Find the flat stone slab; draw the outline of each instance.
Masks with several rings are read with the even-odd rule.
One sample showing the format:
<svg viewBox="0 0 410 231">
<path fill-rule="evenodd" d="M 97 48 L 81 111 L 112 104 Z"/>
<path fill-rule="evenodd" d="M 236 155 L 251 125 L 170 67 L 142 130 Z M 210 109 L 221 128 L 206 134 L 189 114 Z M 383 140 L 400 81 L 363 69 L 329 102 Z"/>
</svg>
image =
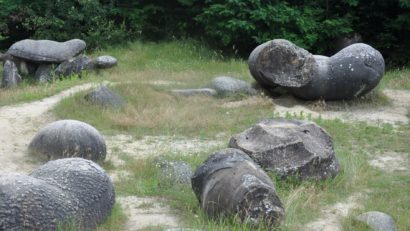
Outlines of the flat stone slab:
<svg viewBox="0 0 410 231">
<path fill-rule="evenodd" d="M 173 95 L 182 96 L 196 96 L 200 95 L 207 96 L 213 96 L 217 95 L 217 94 L 216 90 L 209 88 L 201 88 L 197 89 L 177 89 L 171 90 L 171 92 Z"/>
<path fill-rule="evenodd" d="M 48 62 L 59 63 L 68 60 L 85 49 L 86 43 L 82 40 L 78 39 L 74 39 L 64 42 L 59 42 L 48 40 L 36 40 L 26 39 L 15 43 L 11 46 L 7 52 L 13 56 L 28 60 L 35 62 Z"/>
</svg>

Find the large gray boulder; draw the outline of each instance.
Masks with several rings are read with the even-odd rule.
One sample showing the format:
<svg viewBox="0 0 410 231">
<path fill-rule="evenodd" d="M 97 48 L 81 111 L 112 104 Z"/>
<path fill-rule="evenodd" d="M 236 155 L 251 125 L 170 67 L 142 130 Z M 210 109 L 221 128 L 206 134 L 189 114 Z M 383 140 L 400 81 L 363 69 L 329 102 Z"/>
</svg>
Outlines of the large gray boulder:
<svg viewBox="0 0 410 231">
<path fill-rule="evenodd" d="M 88 230 L 93 229 L 105 219 L 110 214 L 115 201 L 115 195 L 114 188 L 110 179 L 103 169 L 94 162 L 79 158 L 71 158 L 49 162 L 34 171 L 28 176 L 12 173 L 0 174 L 0 230 L 57 230 L 58 227 L 62 228 L 66 226 L 75 227 L 76 230 Z"/>
<path fill-rule="evenodd" d="M 15 86 L 16 86 L 20 83 L 22 79 L 18 72 L 17 68 L 14 62 L 10 60 L 6 60 L 6 62 L 4 63 L 2 80 L 1 85 L 2 88 L 9 88 Z"/>
<path fill-rule="evenodd" d="M 215 89 L 219 95 L 223 96 L 227 96 L 237 94 L 243 94 L 252 95 L 256 94 L 256 90 L 248 83 L 242 80 L 237 79 L 227 76 L 221 76 L 213 79 L 211 83 L 211 88 Z"/>
<path fill-rule="evenodd" d="M 290 176 L 295 176 L 303 180 L 308 179 L 318 180 L 330 178 L 336 176 L 340 169 L 339 163 L 335 156 L 332 139 L 323 129 L 312 122 L 294 120 L 276 119 L 270 120 L 264 120 L 254 125 L 243 132 L 233 136 L 229 142 L 229 147 L 241 149 L 246 153 L 257 163 L 265 169 L 273 171 L 283 178 Z"/>
<path fill-rule="evenodd" d="M 74 157 L 79 157 L 96 161 L 103 161 L 106 156 L 106 146 L 105 141 L 101 134 L 92 126 L 83 122 L 74 120 L 61 120 L 49 124 L 40 130 L 31 141 L 28 147 L 29 151 L 34 154 L 39 154 L 51 159 Z"/>
<path fill-rule="evenodd" d="M 117 65 L 117 59 L 114 57 L 107 55 L 103 55 L 105 56 L 101 56 L 97 57 L 94 61 L 94 65 L 95 63 L 96 68 L 110 68 Z"/>
<path fill-rule="evenodd" d="M 383 76 L 385 66 L 383 57 L 377 50 L 368 45 L 361 43 L 356 43 L 345 48 L 330 58 L 323 56 L 314 56 L 317 64 L 317 70 L 312 72 L 314 75 L 311 81 L 305 85 L 297 88 L 289 88 L 289 91 L 294 95 L 300 98 L 310 100 L 322 99 L 331 100 L 351 99 L 357 97 L 363 96 L 377 86 Z"/>
<path fill-rule="evenodd" d="M 394 221 L 391 216 L 388 215 L 384 213 L 376 211 L 371 211 L 359 215 L 354 219 L 365 223 L 375 231 L 397 231 L 397 229 Z"/>
<path fill-rule="evenodd" d="M 84 96 L 85 99 L 93 104 L 105 107 L 114 107 L 118 108 L 123 106 L 125 103 L 122 97 L 108 88 L 108 87 L 103 85 L 97 89 L 89 93 Z"/>
<path fill-rule="evenodd" d="M 193 190 L 202 208 L 209 217 L 218 219 L 223 216 L 230 216 L 239 218 L 243 222 L 249 222 L 253 224 L 259 224 L 261 223 L 274 226 L 280 223 L 284 216 L 284 210 L 281 202 L 276 193 L 274 185 L 268 175 L 242 151 L 237 149 L 225 149 L 212 154 L 204 163 L 197 168 L 191 180 Z"/>
<path fill-rule="evenodd" d="M 76 57 L 67 61 L 65 61 L 58 65 L 56 69 L 55 68 L 55 73 L 57 76 L 61 76 L 66 77 L 73 74 L 77 74 L 81 76 L 83 71 L 87 71 L 95 69 L 94 68 L 94 64 L 92 60 L 88 57 L 84 55 L 83 55 Z"/>
<path fill-rule="evenodd" d="M 315 68 L 315 60 L 312 54 L 307 51 L 284 39 L 275 39 L 264 43 L 255 48 L 249 56 L 248 63 L 251 75 L 261 84 L 270 87 L 282 86 L 285 87 L 300 87 L 308 83 L 313 77 L 313 71 Z"/>
<path fill-rule="evenodd" d="M 45 62 L 60 63 L 70 59 L 85 49 L 86 45 L 84 41 L 79 39 L 75 39 L 64 42 L 59 42 L 47 40 L 35 40 L 27 39 L 15 43 L 11 46 L 7 52 L 8 53 L 14 56 L 34 62 Z"/>
</svg>

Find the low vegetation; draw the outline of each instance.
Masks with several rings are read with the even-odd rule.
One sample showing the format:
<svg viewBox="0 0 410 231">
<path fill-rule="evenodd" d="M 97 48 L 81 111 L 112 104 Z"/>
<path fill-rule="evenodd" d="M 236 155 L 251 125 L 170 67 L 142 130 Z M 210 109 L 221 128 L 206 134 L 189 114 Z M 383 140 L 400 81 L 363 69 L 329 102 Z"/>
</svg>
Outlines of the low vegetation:
<svg viewBox="0 0 410 231">
<path fill-rule="evenodd" d="M 204 87 L 208 85 L 212 78 L 221 75 L 228 75 L 252 82 L 245 61 L 220 57 L 220 53 L 211 51 L 196 42 L 152 43 L 135 42 L 122 48 L 113 48 L 98 52 L 94 55 L 110 54 L 118 58 L 119 65 L 115 68 L 98 74 L 91 74 L 86 78 L 80 80 L 70 79 L 48 85 L 30 86 L 26 84 L 10 90 L 0 90 L 0 105 L 39 99 L 74 85 L 85 82 L 106 80 L 112 83 L 111 88 L 125 98 L 127 105 L 120 109 L 110 109 L 92 106 L 83 99 L 84 92 L 62 101 L 53 111 L 59 119 L 77 119 L 91 124 L 107 136 L 118 134 L 132 135 L 135 141 L 147 135 L 158 136 L 183 137 L 188 139 L 221 140 L 223 145 L 204 149 L 198 153 L 178 152 L 163 150 L 158 155 L 169 160 L 183 160 L 190 164 L 194 169 L 214 151 L 226 147 L 231 135 L 242 131 L 261 119 L 274 117 L 272 100 L 264 95 L 255 96 L 254 103 L 230 107 L 223 106 L 230 102 L 242 100 L 246 96 L 235 96 L 227 98 L 195 97 L 184 98 L 171 95 L 168 90 L 176 88 Z M 321 182 L 303 182 L 293 179 L 283 181 L 271 175 L 286 211 L 286 217 L 282 225 L 276 230 L 301 230 L 305 224 L 315 220 L 322 215 L 322 209 L 346 200 L 352 195 L 360 195 L 359 206 L 352 209 L 343 222 L 345 230 L 367 230 L 364 226 L 353 221 L 355 215 L 371 210 L 383 211 L 394 218 L 399 230 L 406 230 L 410 229 L 409 211 L 410 197 L 407 192 L 410 185 L 408 172 L 388 172 L 369 166 L 369 161 L 387 152 L 395 152 L 403 154 L 408 162 L 410 150 L 408 143 L 410 135 L 410 125 L 401 125 L 395 126 L 384 124 L 376 126 L 356 122 L 348 123 L 337 120 L 314 119 L 333 137 L 337 157 L 341 163 L 342 171 L 336 178 Z M 174 184 L 162 178 L 156 163 L 156 157 L 134 159 L 119 149 L 111 147 L 119 158 L 125 161 L 125 166 L 120 168 L 132 174 L 128 177 L 124 177 L 116 183 L 116 192 L 118 196 L 134 195 L 139 196 L 155 196 L 166 198 L 186 227 L 208 230 L 268 230 L 268 227 L 254 227 L 239 225 L 234 218 L 217 220 L 209 220 L 202 212 L 191 188 L 183 185 Z M 389 104 L 388 100 L 380 91 L 389 88 L 410 90 L 410 69 L 388 71 L 380 84 L 368 101 L 347 102 L 346 107 L 371 105 L 375 106 Z M 112 215 L 98 230 L 122 230 L 127 217 L 117 204 Z M 115 171 L 117 167 L 111 162 L 100 163 L 107 171 Z M 289 118 L 312 119 L 301 115 L 289 115 Z M 161 230 L 160 227 L 151 227 L 146 230 Z"/>
</svg>

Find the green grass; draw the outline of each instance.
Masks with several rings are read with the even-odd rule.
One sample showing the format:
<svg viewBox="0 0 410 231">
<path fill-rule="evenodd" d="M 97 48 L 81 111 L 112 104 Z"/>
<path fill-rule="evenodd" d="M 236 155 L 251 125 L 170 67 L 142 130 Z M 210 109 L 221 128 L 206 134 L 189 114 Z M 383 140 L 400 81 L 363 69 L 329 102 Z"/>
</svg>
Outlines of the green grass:
<svg viewBox="0 0 410 231">
<path fill-rule="evenodd" d="M 92 55 L 109 54 L 118 58 L 119 62 L 118 67 L 101 72 L 98 78 L 79 81 L 93 81 L 106 80 L 119 83 L 111 86 L 113 90 L 123 96 L 127 105 L 119 110 L 92 106 L 83 99 L 84 91 L 64 100 L 52 110 L 60 119 L 76 119 L 89 123 L 106 135 L 129 134 L 138 139 L 146 135 L 161 135 L 205 139 L 219 139 L 227 144 L 231 135 L 242 131 L 261 119 L 273 118 L 273 105 L 270 99 L 258 95 L 254 100 L 258 103 L 229 108 L 222 105 L 245 98 L 177 97 L 168 93 L 169 89 L 178 88 L 203 87 L 208 85 L 213 77 L 220 75 L 230 75 L 249 82 L 253 81 L 249 74 L 246 61 L 222 58 L 218 52 L 211 51 L 197 43 L 189 41 L 180 42 L 176 41 L 167 43 L 149 43 L 135 42 L 121 48 L 107 49 Z M 361 123 L 344 123 L 338 120 L 319 120 L 314 120 L 333 137 L 336 154 L 342 167 L 341 173 L 334 179 L 321 182 L 301 182 L 294 180 L 279 180 L 272 174 L 279 195 L 286 209 L 286 218 L 278 230 L 302 230 L 304 225 L 320 216 L 322 208 L 344 200 L 355 193 L 365 193 L 367 197 L 361 201 L 363 207 L 353 210 L 343 223 L 346 230 L 366 230 L 366 227 L 353 221 L 353 216 L 365 211 L 378 210 L 390 214 L 395 220 L 399 230 L 410 230 L 410 220 L 406 217 L 410 212 L 409 180 L 407 175 L 397 172 L 387 173 L 370 166 L 367 162 L 375 156 L 388 151 L 403 153 L 409 158 L 410 148 L 408 144 L 410 135 L 410 125 L 395 127 L 389 125 L 371 126 Z M 162 197 L 167 199 L 186 227 L 208 230 L 270 230 L 266 226 L 254 227 L 239 224 L 235 218 L 225 218 L 218 220 L 209 220 L 199 207 L 197 199 L 189 187 L 170 183 L 168 179 L 162 178 L 155 157 L 135 160 L 116 149 L 115 151 L 126 163 L 121 169 L 131 173 L 131 177 L 115 183 L 117 196 L 129 195 Z M 375 91 L 364 98 L 337 105 L 340 110 L 347 110 L 353 107 L 374 107 L 389 104 L 388 100 L 380 91 L 387 88 L 402 89 L 410 89 L 409 69 L 389 71 Z M 162 157 L 171 160 L 183 160 L 190 164 L 194 169 L 204 161 L 216 148 L 210 148 L 197 154 L 185 155 L 186 153 L 169 154 Z M 122 230 L 125 216 L 117 204 L 111 217 L 101 226 L 99 230 Z M 7 101 L 0 92 L 0 101 L 5 104 L 40 98 L 46 96 L 34 91 L 34 96 L 26 97 L 21 96 L 30 86 L 24 85 L 10 91 L 15 92 L 17 99 Z M 56 84 L 60 88 L 49 91 L 56 92 L 66 87 L 77 84 L 76 79 Z M 111 162 L 104 162 L 103 167 L 110 171 L 117 169 Z M 169 81 L 170 85 L 153 85 L 152 81 Z M 157 227 L 150 227 L 145 230 L 161 230 Z"/>
</svg>

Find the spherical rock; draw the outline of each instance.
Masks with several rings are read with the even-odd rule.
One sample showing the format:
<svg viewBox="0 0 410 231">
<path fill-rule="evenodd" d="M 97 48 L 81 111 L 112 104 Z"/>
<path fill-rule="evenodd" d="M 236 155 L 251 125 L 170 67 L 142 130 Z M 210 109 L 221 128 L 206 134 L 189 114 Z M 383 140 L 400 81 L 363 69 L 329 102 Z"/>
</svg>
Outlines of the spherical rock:
<svg viewBox="0 0 410 231">
<path fill-rule="evenodd" d="M 262 168 L 276 172 L 281 177 L 295 176 L 301 179 L 312 179 L 317 180 L 330 178 L 336 176 L 340 169 L 339 163 L 335 156 L 331 137 L 321 128 L 312 122 L 294 120 L 276 119 L 264 120 L 254 125 L 243 132 L 233 136 L 230 140 L 229 147 L 240 149 L 246 153 L 257 163 L 262 166 Z"/>
<path fill-rule="evenodd" d="M 95 59 L 94 62 L 95 66 L 98 68 L 110 68 L 117 65 L 117 59 L 114 57 L 107 55 L 103 55 L 105 56 L 100 56 Z"/>
<path fill-rule="evenodd" d="M 312 79 L 313 75 L 312 70 L 315 70 L 315 60 L 309 52 L 284 39 L 275 39 L 264 43 L 255 48 L 249 56 L 248 63 L 251 75 L 261 84 L 271 87 L 281 86 L 286 87 L 300 87 L 308 83 Z"/>
<path fill-rule="evenodd" d="M 3 71 L 3 75 L 1 85 L 2 88 L 9 88 L 15 86 L 16 86 L 20 83 L 22 79 L 18 72 L 17 68 L 14 62 L 10 60 L 6 60 L 6 61 L 4 64 Z"/>
<path fill-rule="evenodd" d="M 86 43 L 82 40 L 78 39 L 74 39 L 64 42 L 59 42 L 48 40 L 36 40 L 26 39 L 15 43 L 11 46 L 7 52 L 12 55 L 20 58 L 35 62 L 48 62 L 59 63 L 68 60 L 85 49 Z"/>
<path fill-rule="evenodd" d="M 29 152 L 42 154 L 49 158 L 54 159 L 72 157 L 79 157 L 96 161 L 101 161 L 105 159 L 106 153 L 106 145 L 103 137 L 95 128 L 83 122 L 72 120 L 61 120 L 49 124 L 38 132 L 29 144 Z"/>
<path fill-rule="evenodd" d="M 122 97 L 108 88 L 107 86 L 102 86 L 97 89 L 91 92 L 84 96 L 85 99 L 93 104 L 102 106 L 111 107 L 118 107 L 116 108 L 122 107 L 125 103 Z"/>
<path fill-rule="evenodd" d="M 227 76 L 220 76 L 222 77 L 217 77 L 212 80 L 211 84 L 211 88 L 215 89 L 219 95 L 223 96 L 227 96 L 235 94 L 243 94 L 252 95 L 256 94 L 256 90 L 248 83 L 244 81 Z"/>
</svg>

